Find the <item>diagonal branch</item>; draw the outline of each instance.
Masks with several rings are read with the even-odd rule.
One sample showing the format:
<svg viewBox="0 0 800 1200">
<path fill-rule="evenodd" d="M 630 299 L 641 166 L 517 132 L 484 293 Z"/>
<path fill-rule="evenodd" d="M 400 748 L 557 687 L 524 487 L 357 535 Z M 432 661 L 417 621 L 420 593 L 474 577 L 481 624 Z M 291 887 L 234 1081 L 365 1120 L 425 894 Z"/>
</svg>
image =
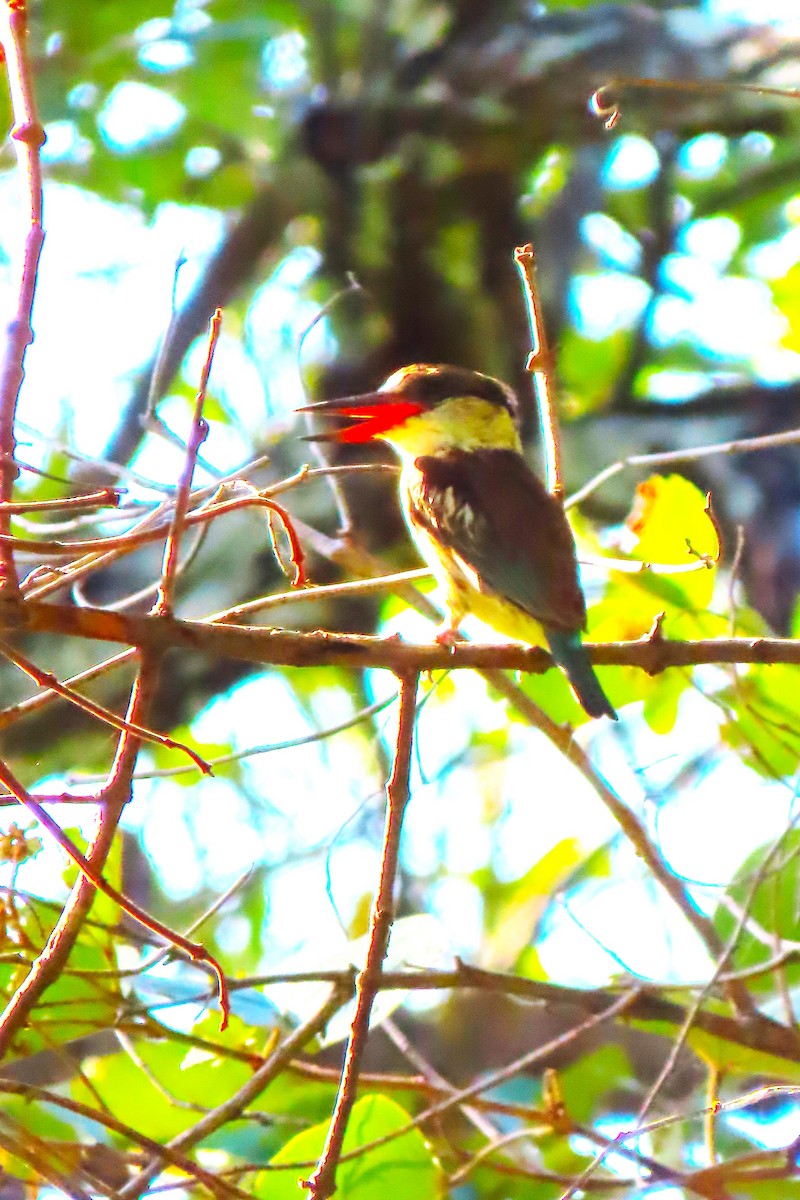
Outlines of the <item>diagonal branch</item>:
<svg viewBox="0 0 800 1200">
<path fill-rule="evenodd" d="M 164 1159 L 168 1161 L 170 1153 L 179 1152 L 184 1153 L 229 1123 L 238 1119 L 244 1111 L 288 1065 L 293 1058 L 316 1036 L 324 1029 L 332 1017 L 347 1001 L 352 992 L 352 975 L 348 975 L 347 982 L 334 985 L 328 999 L 318 1012 L 291 1033 L 269 1055 L 242 1087 L 225 1101 L 203 1117 L 196 1125 L 175 1137 L 166 1145 L 164 1155 L 152 1159 L 132 1181 L 119 1190 L 116 1200 L 134 1200 L 147 1190 L 149 1185 L 162 1168 Z"/>
<path fill-rule="evenodd" d="M 137 921 L 189 955 L 192 961 L 206 963 L 217 979 L 222 1016 L 221 1029 L 227 1024 L 229 1009 L 226 980 L 220 964 L 202 944 L 192 942 L 147 913 L 107 882 L 102 873 L 123 808 L 130 795 L 130 782 L 140 739 L 126 732 L 122 736 L 110 781 L 102 796 L 104 816 L 95 839 L 85 857 L 36 799 L 32 797 L 4 762 L 0 761 L 0 781 L 37 819 L 80 869 L 79 880 L 54 930 L 25 980 L 10 1001 L 0 1019 L 0 1059 L 8 1052 L 13 1037 L 44 990 L 59 977 L 86 917 L 96 889 L 107 895 Z M 133 708 L 142 693 L 137 680 L 131 703 Z M 102 849 L 95 852 L 99 842 Z"/>
<path fill-rule="evenodd" d="M 34 1007 L 46 989 L 60 977 L 71 951 L 89 914 L 96 892 L 95 885 L 87 873 L 81 872 L 55 926 L 25 979 L 9 1001 L 4 1012 L 0 1016 L 0 1060 L 7 1053 L 18 1030 L 24 1027 Z M 97 829 L 86 853 L 86 862 L 94 874 L 100 876 L 105 866 L 124 807 L 130 797 L 130 783 L 140 744 L 135 734 L 126 731 L 121 734 L 114 763 L 106 786 L 101 795 L 102 801 Z M 130 719 L 145 718 L 151 704 L 155 687 L 155 669 L 145 659 L 132 689 L 128 712 Z"/>
</svg>

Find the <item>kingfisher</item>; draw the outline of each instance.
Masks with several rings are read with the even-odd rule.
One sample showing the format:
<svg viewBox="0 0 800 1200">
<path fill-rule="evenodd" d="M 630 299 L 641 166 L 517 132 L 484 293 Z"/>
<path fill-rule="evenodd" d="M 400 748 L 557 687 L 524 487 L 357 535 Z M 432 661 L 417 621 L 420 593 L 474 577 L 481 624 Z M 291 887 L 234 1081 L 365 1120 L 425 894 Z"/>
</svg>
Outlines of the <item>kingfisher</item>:
<svg viewBox="0 0 800 1200">
<path fill-rule="evenodd" d="M 348 424 L 331 432 L 312 435 L 312 440 L 358 445 L 376 438 L 388 442 L 401 461 L 400 496 L 408 530 L 444 591 L 448 616 L 436 640 L 452 646 L 462 619 L 470 612 L 505 637 L 534 645 L 547 645 L 554 660 L 562 668 L 578 701 L 590 717 L 617 717 L 597 678 L 580 637 L 586 623 L 585 601 L 579 582 L 575 542 L 561 502 L 550 493 L 524 460 L 517 422 L 518 406 L 514 391 L 494 377 L 456 366 L 416 363 L 394 371 L 376 392 L 313 404 L 299 411 L 348 419 Z"/>
</svg>

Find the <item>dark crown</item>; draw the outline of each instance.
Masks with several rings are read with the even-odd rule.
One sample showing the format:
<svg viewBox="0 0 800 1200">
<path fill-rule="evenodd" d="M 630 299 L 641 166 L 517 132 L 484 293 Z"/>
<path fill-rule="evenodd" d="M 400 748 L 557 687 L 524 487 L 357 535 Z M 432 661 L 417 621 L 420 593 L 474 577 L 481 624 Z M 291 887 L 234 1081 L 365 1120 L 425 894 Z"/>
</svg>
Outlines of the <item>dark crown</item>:
<svg viewBox="0 0 800 1200">
<path fill-rule="evenodd" d="M 411 364 L 392 376 L 391 391 L 410 395 L 427 405 L 433 406 L 449 399 L 468 397 L 476 397 L 507 410 L 515 419 L 517 414 L 517 400 L 511 389 L 493 377 L 465 368 L 444 364 Z"/>
</svg>

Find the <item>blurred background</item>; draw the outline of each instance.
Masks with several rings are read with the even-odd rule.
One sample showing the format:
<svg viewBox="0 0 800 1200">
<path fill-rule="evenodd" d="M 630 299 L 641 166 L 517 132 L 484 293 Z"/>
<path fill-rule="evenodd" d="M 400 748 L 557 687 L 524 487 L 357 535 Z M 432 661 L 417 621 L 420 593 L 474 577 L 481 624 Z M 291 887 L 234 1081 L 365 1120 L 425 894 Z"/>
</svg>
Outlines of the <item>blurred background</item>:
<svg viewBox="0 0 800 1200">
<path fill-rule="evenodd" d="M 800 23 L 793 0 L 621 3 L 452 0 L 175 0 L 87 0 L 29 4 L 35 85 L 45 128 L 45 243 L 19 415 L 20 497 L 33 500 L 102 481 L 126 488 L 125 521 L 171 493 L 180 469 L 212 311 L 225 308 L 206 412 L 211 427 L 194 482 L 209 489 L 236 472 L 263 488 L 314 460 L 298 405 L 371 388 L 408 361 L 454 362 L 499 376 L 518 389 L 527 454 L 538 465 L 536 418 L 525 363 L 531 341 L 512 249 L 533 242 L 562 415 L 566 482 L 573 492 L 617 459 L 800 428 L 800 86 Z M 203 935 L 233 975 L 347 964 L 365 923 L 379 861 L 383 790 L 394 742 L 396 682 L 385 672 L 265 669 L 174 654 L 158 695 L 157 726 L 229 762 L 201 782 L 178 755 L 147 747 L 124 827 L 122 886 L 135 900 L 182 928 L 239 879 L 238 887 Z M 398 961 L 444 967 L 458 954 L 483 965 L 567 984 L 596 987 L 621 976 L 684 984 L 709 976 L 710 953 L 650 875 L 588 782 L 481 677 L 464 671 L 423 681 L 399 909 L 412 922 Z M 756 890 L 763 940 L 744 932 L 736 965 L 760 961 L 796 935 L 794 822 L 800 705 L 793 671 L 700 669 L 656 678 L 612 668 L 601 676 L 623 719 L 577 729 L 597 771 L 639 816 L 664 859 L 723 938 L 731 934 L 735 901 L 781 837 L 776 899 Z M 664 484 L 665 555 L 709 490 L 724 548 L 721 567 L 704 583 L 632 581 L 587 565 L 590 634 L 605 641 L 642 636 L 661 610 L 674 637 L 795 634 L 800 568 L 800 450 L 789 444 L 749 454 L 709 456 L 674 467 L 693 485 Z M 420 566 L 399 514 L 390 454 L 352 447 L 336 464 L 372 463 L 376 470 L 309 479 L 286 493 L 316 585 Z M 462 1080 L 573 1023 L 575 1014 L 423 992 L 407 1000 L 398 1019 L 449 1078 Z M 219 519 L 195 545 L 180 581 L 178 615 L 198 617 L 288 586 L 262 517 L 245 511 Z M 108 768 L 112 733 L 62 704 L 2 728 L 3 752 L 34 791 L 79 790 Z M 597 1039 L 598 1071 L 580 1076 L 588 1115 L 625 1123 L 670 1051 L 670 1040 L 648 1032 Z M 432 637 L 431 619 L 389 590 L 285 603 L 255 619 L 284 626 Z M 629 516 L 644 469 L 621 471 L 572 511 L 582 557 L 637 551 Z M 76 600 L 145 612 L 161 554 L 149 548 L 89 577 Z M 11 313 L 25 213 L 10 143 L 0 153 L 0 302 Z M 58 902 L 65 894 L 61 855 L 48 845 L 23 865 L 0 865 L 5 887 Z M 727 1122 L 725 1149 L 784 1145 L 800 1133 L 793 1110 L 777 1102 L 764 1117 Z M 189 1029 L 202 1015 L 183 999 L 177 967 L 140 990 L 167 1026 Z M 49 639 L 30 648 L 60 679 L 101 658 L 92 646 Z M 582 720 L 559 675 L 516 682 L 558 722 Z M 667 1084 L 669 1103 L 692 1094 L 703 1075 L 688 1050 Z M 759 983 L 765 1005 L 791 996 L 792 969 Z M 156 1137 L 183 1116 L 143 1092 Z M 24 677 L 5 664 L 0 671 L 6 704 L 31 694 Z M 85 833 L 93 817 L 86 806 L 53 806 L 60 823 Z M 249 1129 L 248 1152 L 273 1153 L 287 1132 Z M 124 703 L 125 674 L 108 675 L 94 691 L 109 705 Z M 691 1129 L 682 1148 L 688 1162 L 703 1159 Z M 588 103 L 595 91 L 616 119 L 611 126 Z M 374 1065 L 397 1064 L 378 1035 Z M 303 1013 L 302 1002 L 282 994 L 277 1008 Z M 42 536 L 82 536 L 58 525 Z M 125 528 L 108 517 L 94 532 Z"/>
</svg>

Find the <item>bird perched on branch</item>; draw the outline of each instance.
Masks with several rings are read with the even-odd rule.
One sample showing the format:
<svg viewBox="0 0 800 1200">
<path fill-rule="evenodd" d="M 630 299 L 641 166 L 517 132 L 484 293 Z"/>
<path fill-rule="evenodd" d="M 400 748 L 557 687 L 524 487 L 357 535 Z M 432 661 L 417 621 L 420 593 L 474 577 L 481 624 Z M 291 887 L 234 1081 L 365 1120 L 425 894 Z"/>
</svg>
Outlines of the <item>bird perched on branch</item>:
<svg viewBox="0 0 800 1200">
<path fill-rule="evenodd" d="M 402 460 L 400 493 L 408 527 L 422 554 L 445 590 L 449 619 L 436 639 L 451 645 L 463 616 L 471 612 L 504 636 L 532 644 L 546 642 L 555 661 L 563 669 L 579 702 L 590 717 L 616 716 L 597 679 L 580 637 L 586 621 L 585 601 L 579 583 L 574 540 L 561 503 L 547 491 L 525 462 L 516 423 L 516 398 L 511 390 L 494 378 L 466 369 L 443 365 L 412 364 L 393 373 L 377 392 L 314 404 L 300 411 L 350 419 L 350 423 L 332 432 L 312 435 L 313 439 L 351 445 L 377 438 L 387 441 Z"/>
</svg>

